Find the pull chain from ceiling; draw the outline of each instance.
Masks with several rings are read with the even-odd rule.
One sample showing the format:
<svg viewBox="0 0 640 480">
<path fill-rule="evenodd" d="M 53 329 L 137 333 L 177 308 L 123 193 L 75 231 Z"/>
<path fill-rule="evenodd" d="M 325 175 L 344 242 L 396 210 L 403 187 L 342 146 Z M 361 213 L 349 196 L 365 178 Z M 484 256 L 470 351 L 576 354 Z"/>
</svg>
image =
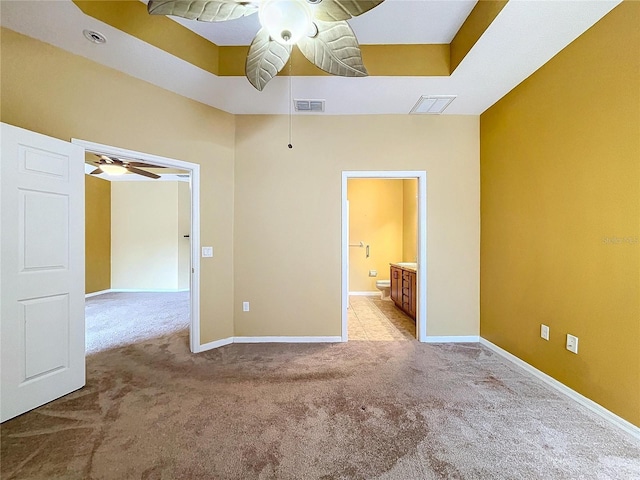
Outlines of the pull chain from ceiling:
<svg viewBox="0 0 640 480">
<path fill-rule="evenodd" d="M 289 130 L 289 134 L 288 138 L 289 138 L 288 148 L 291 149 L 293 148 L 292 141 L 292 107 L 293 103 L 292 90 L 292 60 L 290 57 L 289 64 Z"/>
</svg>

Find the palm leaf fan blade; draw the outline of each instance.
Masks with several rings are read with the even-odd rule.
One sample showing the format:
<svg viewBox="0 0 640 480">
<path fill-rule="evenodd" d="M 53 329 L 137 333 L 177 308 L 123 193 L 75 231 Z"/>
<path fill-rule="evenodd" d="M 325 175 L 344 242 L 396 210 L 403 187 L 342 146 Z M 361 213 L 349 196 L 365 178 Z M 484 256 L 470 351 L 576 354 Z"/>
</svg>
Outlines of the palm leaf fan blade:
<svg viewBox="0 0 640 480">
<path fill-rule="evenodd" d="M 196 20 L 208 22 L 221 22 L 235 19 L 250 15 L 257 12 L 257 8 L 254 4 L 237 2 L 234 0 L 150 0 L 147 6 L 148 14 L 159 15 L 171 15 L 181 17 L 192 20 Z"/>
<path fill-rule="evenodd" d="M 290 57 L 291 49 L 290 45 L 283 45 L 270 39 L 269 33 L 263 27 L 256 35 L 249 49 L 246 60 L 245 71 L 247 77 L 249 81 L 257 90 L 262 91 L 265 85 L 282 70 Z"/>
<path fill-rule="evenodd" d="M 317 20 L 324 21 L 336 21 L 347 20 L 353 17 L 358 16 L 372 9 L 385 0 L 322 0 L 316 7 L 314 15 Z"/>
<path fill-rule="evenodd" d="M 350 26 L 346 21 L 332 22 L 315 21 L 319 33 L 314 37 L 304 37 L 297 44 L 304 56 L 317 67 L 330 74 L 348 77 L 362 77 L 368 74 L 363 62 L 358 42 Z"/>
</svg>

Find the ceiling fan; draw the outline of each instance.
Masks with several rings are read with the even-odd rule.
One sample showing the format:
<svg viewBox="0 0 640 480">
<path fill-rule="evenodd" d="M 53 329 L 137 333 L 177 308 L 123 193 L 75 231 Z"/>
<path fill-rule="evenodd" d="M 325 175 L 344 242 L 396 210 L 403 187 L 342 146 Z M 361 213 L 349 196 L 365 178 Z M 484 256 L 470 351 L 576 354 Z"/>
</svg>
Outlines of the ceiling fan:
<svg viewBox="0 0 640 480">
<path fill-rule="evenodd" d="M 227 21 L 258 13 L 261 27 L 250 46 L 245 65 L 245 72 L 249 81 L 257 90 L 262 91 L 266 84 L 281 71 L 289 59 L 293 45 L 297 45 L 304 56 L 319 68 L 330 74 L 349 77 L 363 77 L 368 75 L 362 60 L 360 48 L 354 33 L 346 20 L 365 13 L 385 0 L 149 0 L 148 13 L 156 15 L 172 15 L 194 20 L 213 22 Z"/>
<path fill-rule="evenodd" d="M 98 167 L 93 171 L 89 173 L 92 175 L 106 173 L 110 175 L 118 175 L 126 173 L 132 173 L 148 177 L 154 179 L 160 178 L 161 176 L 137 167 L 158 168 L 165 168 L 165 167 L 138 162 L 134 162 L 126 160 L 122 160 L 116 157 L 99 154 L 95 154 L 98 158 L 98 160 L 92 163 Z"/>
</svg>

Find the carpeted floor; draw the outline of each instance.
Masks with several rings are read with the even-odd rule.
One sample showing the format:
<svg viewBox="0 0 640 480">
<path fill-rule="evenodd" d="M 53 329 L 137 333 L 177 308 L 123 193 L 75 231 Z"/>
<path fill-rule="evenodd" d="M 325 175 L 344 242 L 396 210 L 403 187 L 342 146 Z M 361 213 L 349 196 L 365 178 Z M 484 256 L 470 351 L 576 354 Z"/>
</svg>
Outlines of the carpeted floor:
<svg viewBox="0 0 640 480">
<path fill-rule="evenodd" d="M 85 310 L 86 320 L 86 351 L 88 355 L 102 351 L 148 340 L 172 333 L 183 331 L 189 328 L 189 316 L 190 292 L 147 293 L 109 293 L 87 298 Z"/>
<path fill-rule="evenodd" d="M 352 342 L 345 344 L 234 344 L 198 355 L 189 354 L 186 328 L 87 356 L 87 387 L 1 425 L 1 474 L 3 479 L 495 479 L 640 479 L 640 444 L 478 344 L 431 345 L 414 342 Z M 122 322 L 145 322 L 155 315 L 147 311 L 126 315 Z"/>
</svg>

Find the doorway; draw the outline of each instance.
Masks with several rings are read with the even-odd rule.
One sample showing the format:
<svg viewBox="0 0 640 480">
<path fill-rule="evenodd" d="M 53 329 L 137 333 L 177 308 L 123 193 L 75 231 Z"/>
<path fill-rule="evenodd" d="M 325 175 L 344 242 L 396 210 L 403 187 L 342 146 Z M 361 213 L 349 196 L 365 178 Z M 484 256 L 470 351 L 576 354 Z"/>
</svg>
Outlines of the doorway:
<svg viewBox="0 0 640 480">
<path fill-rule="evenodd" d="M 199 207 L 199 165 L 183 161 L 120 148 L 72 138 L 72 143 L 83 147 L 85 151 L 96 152 L 109 156 L 131 158 L 157 166 L 182 170 L 188 173 L 189 177 L 190 207 L 190 226 L 188 235 L 190 240 L 190 257 L 191 273 L 189 281 L 190 298 L 189 305 L 190 318 L 189 327 L 189 342 L 191 352 L 196 353 L 201 351 L 200 341 L 199 302 L 200 293 L 199 270 L 199 252 L 200 248 L 199 241 L 200 222 Z"/>
<path fill-rule="evenodd" d="M 416 300 L 416 338 L 422 342 L 426 341 L 426 284 L 427 273 L 426 252 L 426 171 L 343 171 L 342 176 L 342 341 L 348 341 L 348 332 L 349 282 L 350 264 L 349 257 L 352 243 L 356 246 L 362 244 L 362 248 L 370 249 L 365 239 L 355 238 L 349 239 L 350 220 L 349 215 L 349 204 L 347 195 L 349 179 L 394 180 L 417 180 L 418 189 L 417 196 L 417 224 L 416 257 L 417 268 L 416 289 L 418 293 Z"/>
</svg>

